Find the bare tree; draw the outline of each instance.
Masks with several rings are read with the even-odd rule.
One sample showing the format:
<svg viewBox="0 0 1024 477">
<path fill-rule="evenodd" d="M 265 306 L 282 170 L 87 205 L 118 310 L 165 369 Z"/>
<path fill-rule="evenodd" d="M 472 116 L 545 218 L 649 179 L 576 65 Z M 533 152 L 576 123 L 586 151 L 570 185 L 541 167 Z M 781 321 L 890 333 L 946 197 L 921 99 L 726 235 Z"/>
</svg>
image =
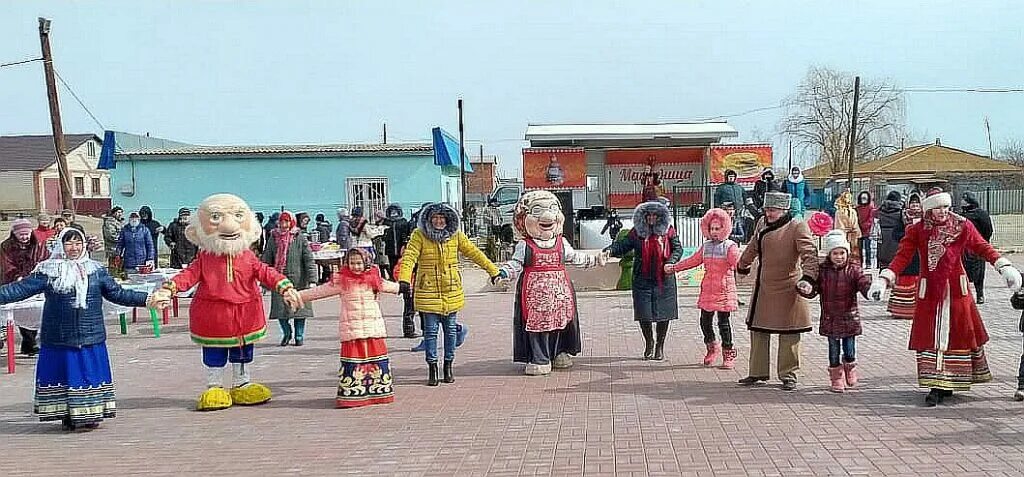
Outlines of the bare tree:
<svg viewBox="0 0 1024 477">
<path fill-rule="evenodd" d="M 1004 141 L 994 153 L 995 159 L 1006 162 L 1018 167 L 1024 167 L 1024 141 L 1017 139 L 1009 139 Z"/>
<path fill-rule="evenodd" d="M 787 111 L 780 124 L 780 131 L 791 138 L 805 156 L 810 156 L 817 163 L 828 162 L 833 174 L 847 169 L 849 153 L 849 138 L 852 119 L 854 74 L 833 70 L 826 67 L 812 67 L 793 95 L 787 102 Z M 899 149 L 900 139 L 904 137 L 905 119 L 904 101 L 901 92 L 890 80 L 866 80 L 862 78 L 859 105 L 855 155 L 856 162 L 875 159 Z"/>
</svg>

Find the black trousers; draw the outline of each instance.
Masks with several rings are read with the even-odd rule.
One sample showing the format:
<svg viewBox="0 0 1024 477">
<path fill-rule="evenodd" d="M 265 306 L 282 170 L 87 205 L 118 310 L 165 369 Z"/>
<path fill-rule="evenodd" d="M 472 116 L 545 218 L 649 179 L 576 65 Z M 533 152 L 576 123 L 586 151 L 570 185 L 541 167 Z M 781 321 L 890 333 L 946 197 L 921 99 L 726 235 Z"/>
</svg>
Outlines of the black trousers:
<svg viewBox="0 0 1024 477">
<path fill-rule="evenodd" d="M 975 286 L 977 297 L 984 297 L 984 284 L 986 263 L 982 258 L 970 254 L 965 255 L 963 260 L 967 277 Z"/>
<path fill-rule="evenodd" d="M 730 318 L 730 312 L 722 312 L 717 312 L 718 318 L 718 327 L 721 338 L 722 346 L 725 350 L 733 348 Z M 712 319 L 716 312 L 713 311 L 701 310 L 700 321 L 700 325 L 703 335 L 705 343 L 710 343 L 716 341 L 714 328 L 712 323 Z"/>
</svg>

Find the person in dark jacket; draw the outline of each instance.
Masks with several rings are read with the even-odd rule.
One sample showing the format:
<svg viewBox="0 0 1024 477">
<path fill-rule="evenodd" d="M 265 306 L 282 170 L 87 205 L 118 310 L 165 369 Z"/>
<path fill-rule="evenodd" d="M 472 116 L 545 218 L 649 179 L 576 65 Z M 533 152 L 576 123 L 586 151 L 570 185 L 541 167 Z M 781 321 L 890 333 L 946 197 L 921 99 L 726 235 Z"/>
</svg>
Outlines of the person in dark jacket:
<svg viewBox="0 0 1024 477">
<path fill-rule="evenodd" d="M 857 197 L 856 210 L 860 232 L 860 236 L 858 243 L 862 260 L 863 268 L 870 268 L 872 261 L 872 245 L 871 230 L 874 224 L 876 213 L 876 208 L 871 193 L 867 191 L 861 191 Z"/>
<path fill-rule="evenodd" d="M 351 231 L 350 220 L 351 218 L 348 209 L 344 208 L 339 208 L 337 212 L 338 224 L 335 231 L 335 240 L 339 245 L 341 250 L 349 250 L 351 247 Z"/>
<path fill-rule="evenodd" d="M 892 190 L 876 211 L 876 216 L 878 220 L 881 233 L 877 250 L 877 264 L 880 269 L 886 269 L 895 255 L 904 228 L 903 217 L 903 205 L 901 193 Z"/>
<path fill-rule="evenodd" d="M 308 212 L 298 212 L 294 217 L 295 225 L 304 236 L 308 243 L 313 241 L 312 235 L 310 228 L 310 224 L 312 220 Z"/>
<path fill-rule="evenodd" d="M 152 266 L 155 262 L 155 247 L 149 230 L 141 224 L 140 213 L 131 212 L 128 223 L 121 231 L 117 244 L 117 253 L 122 259 L 123 266 L 125 271 L 135 271 L 140 267 L 147 265 Z"/>
<path fill-rule="evenodd" d="M 178 212 L 178 218 L 170 224 L 164 234 L 164 238 L 165 242 L 170 249 L 170 268 L 182 269 L 194 260 L 198 251 L 197 246 L 190 241 L 185 234 L 185 230 L 190 221 L 190 210 L 187 208 L 181 208 Z"/>
<path fill-rule="evenodd" d="M 402 254 L 411 234 L 411 229 L 410 222 L 403 217 L 404 213 L 402 208 L 398 203 L 389 205 L 386 209 L 383 224 L 387 227 L 384 232 L 383 238 L 384 242 L 384 252 L 390 265 L 387 267 L 382 267 L 385 272 L 384 277 L 395 282 L 394 267 L 399 263 Z"/>
<path fill-rule="evenodd" d="M 974 193 L 967 191 L 962 195 L 962 215 L 972 223 L 986 242 L 990 242 L 994 231 L 990 215 L 985 209 L 981 207 Z M 982 305 L 985 301 L 984 296 L 985 260 L 967 252 L 963 258 L 963 264 L 969 280 L 974 284 L 976 292 L 976 302 Z"/>
<path fill-rule="evenodd" d="M 330 241 L 330 237 L 332 230 L 332 226 L 330 222 L 326 220 L 325 215 L 319 212 L 315 217 L 315 230 L 314 239 L 320 243 L 326 243 Z"/>
<path fill-rule="evenodd" d="M 765 168 L 761 174 L 761 178 L 755 183 L 752 194 L 752 198 L 755 206 L 759 210 L 763 208 L 765 196 L 766 192 L 775 192 L 780 190 L 778 183 L 775 180 L 774 171 L 770 168 Z"/>
<path fill-rule="evenodd" d="M 88 258 L 85 236 L 76 229 L 68 228 L 61 232 L 50 258 L 40 263 L 30 275 L 19 281 L 0 287 L 0 305 L 21 301 L 41 293 L 45 294 L 41 324 L 41 345 L 35 372 L 36 385 L 34 408 L 41 421 L 61 421 L 67 430 L 96 427 L 102 420 L 116 417 L 115 391 L 105 342 L 106 336 L 102 303 L 104 299 L 123 306 L 143 307 L 148 299 L 146 293 L 122 289 L 100 264 Z"/>
<path fill-rule="evenodd" d="M 139 211 L 140 223 L 147 228 L 151 235 L 154 246 L 159 243 L 158 240 L 159 235 L 165 230 L 161 223 L 153 218 L 152 209 L 148 206 L 142 206 Z"/>
<path fill-rule="evenodd" d="M 730 169 L 724 172 L 725 182 L 719 185 L 716 189 L 714 196 L 714 206 L 720 208 L 724 203 L 729 202 L 736 204 L 744 204 L 744 191 L 743 187 L 736 183 L 737 173 Z"/>
<path fill-rule="evenodd" d="M 610 238 L 614 241 L 624 226 L 615 209 L 611 209 L 609 213 L 606 222 L 601 231 L 601 235 L 608 233 Z"/>
</svg>

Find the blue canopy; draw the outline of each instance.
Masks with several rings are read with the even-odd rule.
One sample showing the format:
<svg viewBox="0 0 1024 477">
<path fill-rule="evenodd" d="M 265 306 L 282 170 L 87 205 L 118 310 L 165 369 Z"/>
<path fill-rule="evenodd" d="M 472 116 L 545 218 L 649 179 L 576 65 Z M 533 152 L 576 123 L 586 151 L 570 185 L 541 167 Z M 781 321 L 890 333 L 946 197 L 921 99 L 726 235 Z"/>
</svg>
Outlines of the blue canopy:
<svg viewBox="0 0 1024 477">
<path fill-rule="evenodd" d="M 432 141 L 435 159 L 435 164 L 441 166 L 450 166 L 459 167 L 461 163 L 460 148 L 458 140 L 439 127 L 432 128 Z M 468 155 L 466 156 L 465 172 L 473 172 Z"/>
<path fill-rule="evenodd" d="M 101 152 L 97 168 L 102 170 L 107 169 L 115 169 L 116 165 L 114 156 L 116 147 L 114 131 L 105 131 Z"/>
</svg>

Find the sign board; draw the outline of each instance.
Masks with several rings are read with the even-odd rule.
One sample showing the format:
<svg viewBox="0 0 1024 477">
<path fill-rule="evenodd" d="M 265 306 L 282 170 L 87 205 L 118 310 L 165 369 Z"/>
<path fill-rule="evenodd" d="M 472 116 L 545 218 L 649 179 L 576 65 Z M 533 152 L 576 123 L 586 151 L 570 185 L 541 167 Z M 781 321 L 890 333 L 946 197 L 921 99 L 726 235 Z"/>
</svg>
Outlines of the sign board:
<svg viewBox="0 0 1024 477">
<path fill-rule="evenodd" d="M 704 185 L 703 174 L 704 159 L 706 149 L 702 147 L 681 148 L 607 150 L 605 157 L 605 165 L 608 176 L 608 206 L 614 208 L 633 208 L 645 199 L 645 191 L 649 197 L 652 193 L 667 199 L 675 185 L 694 186 L 696 195 L 700 195 L 699 187 Z M 652 183 L 655 176 L 660 183 Z"/>
<path fill-rule="evenodd" d="M 716 184 L 724 182 L 724 174 L 726 170 L 734 170 L 737 174 L 737 182 L 751 184 L 759 180 L 761 172 L 766 168 L 771 168 L 773 160 L 771 145 L 763 144 L 751 144 L 747 145 L 734 145 L 712 146 L 710 152 L 710 182 Z"/>
<path fill-rule="evenodd" d="M 523 152 L 523 170 L 524 188 L 528 190 L 533 189 L 560 190 L 581 189 L 586 188 L 586 155 L 583 148 L 525 148 Z"/>
</svg>

